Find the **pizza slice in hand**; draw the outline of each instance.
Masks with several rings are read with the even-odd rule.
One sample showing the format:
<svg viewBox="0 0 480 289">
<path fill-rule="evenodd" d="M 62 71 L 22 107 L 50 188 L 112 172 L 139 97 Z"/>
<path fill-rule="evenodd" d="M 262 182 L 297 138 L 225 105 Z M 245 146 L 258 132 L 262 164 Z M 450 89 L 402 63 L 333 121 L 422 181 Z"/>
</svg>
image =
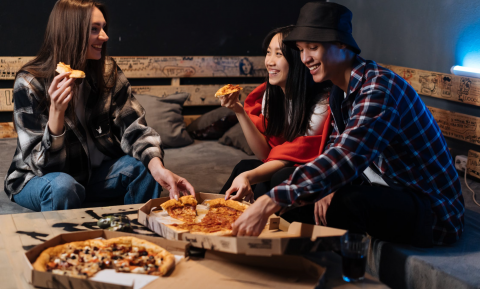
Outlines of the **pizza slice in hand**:
<svg viewBox="0 0 480 289">
<path fill-rule="evenodd" d="M 231 94 L 238 91 L 242 90 L 243 88 L 238 85 L 234 85 L 228 84 L 218 90 L 215 94 L 215 97 L 219 98 L 218 97 Z"/>
<path fill-rule="evenodd" d="M 60 73 L 69 72 L 70 72 L 69 78 L 85 78 L 85 74 L 83 71 L 79 70 L 74 70 L 68 65 L 64 64 L 66 63 L 60 62 L 57 65 L 56 72 Z"/>
<path fill-rule="evenodd" d="M 191 195 L 187 195 L 189 196 L 184 196 L 180 197 L 178 201 L 174 199 L 172 199 L 162 204 L 161 205 L 162 209 L 168 212 L 171 217 L 182 221 L 186 223 L 195 223 L 196 212 L 197 200 Z"/>
</svg>

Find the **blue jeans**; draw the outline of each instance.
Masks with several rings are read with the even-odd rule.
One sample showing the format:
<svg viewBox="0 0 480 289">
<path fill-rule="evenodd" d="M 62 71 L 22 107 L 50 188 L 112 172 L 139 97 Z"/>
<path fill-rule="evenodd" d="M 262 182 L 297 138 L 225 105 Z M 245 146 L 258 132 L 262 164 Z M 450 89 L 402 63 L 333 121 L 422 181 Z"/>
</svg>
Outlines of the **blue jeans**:
<svg viewBox="0 0 480 289">
<path fill-rule="evenodd" d="M 35 211 L 42 211 L 61 210 L 79 208 L 85 200 L 92 201 L 105 201 L 117 199 L 123 196 L 125 204 L 143 203 L 153 198 L 158 198 L 162 188 L 154 179 L 150 173 L 141 162 L 134 158 L 127 155 L 118 159 L 105 161 L 97 168 L 93 170 L 89 184 L 85 187 L 79 183 L 72 177 L 65 173 L 56 172 L 47 174 L 41 177 L 37 176 L 31 179 L 19 193 L 12 197 L 17 204 Z"/>
</svg>

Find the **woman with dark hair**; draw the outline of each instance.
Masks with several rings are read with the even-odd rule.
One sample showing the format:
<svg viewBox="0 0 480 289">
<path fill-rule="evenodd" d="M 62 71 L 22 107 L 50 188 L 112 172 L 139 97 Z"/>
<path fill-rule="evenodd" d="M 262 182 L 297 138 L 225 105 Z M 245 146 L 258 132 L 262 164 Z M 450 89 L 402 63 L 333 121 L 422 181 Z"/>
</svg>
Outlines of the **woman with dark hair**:
<svg viewBox="0 0 480 289">
<path fill-rule="evenodd" d="M 284 45 L 282 41 L 294 27 L 289 26 L 273 30 L 266 37 L 263 44 L 263 49 L 266 55 L 265 64 L 269 74 L 266 82 L 258 87 L 246 98 L 244 106 L 239 102 L 238 93 L 222 97 L 221 101 L 222 105 L 231 109 L 235 112 L 249 145 L 259 160 L 242 160 L 234 169 L 232 174 L 220 193 L 226 194 L 226 199 L 236 192 L 232 199 L 252 201 L 269 191 L 271 187 L 276 186 L 288 178 L 298 164 L 303 164 L 313 160 L 322 153 L 330 128 L 330 113 L 328 102 L 329 83 L 315 84 L 307 69 L 300 60 L 299 52 Z M 290 221 L 300 221 L 308 223 L 315 223 L 312 204 L 310 212 L 294 210 L 282 216 Z"/>
<path fill-rule="evenodd" d="M 14 86 L 14 122 L 18 136 L 17 149 L 5 180 L 5 190 L 10 199 L 23 206 L 35 211 L 42 211 L 78 208 L 85 201 L 111 201 L 123 197 L 125 204 L 140 203 L 159 196 L 163 187 L 169 189 L 171 197 L 178 197 L 179 192 L 189 191 L 194 194 L 193 187 L 184 179 L 164 168 L 162 161 L 163 151 L 159 134 L 145 124 L 145 111 L 132 95 L 130 84 L 113 59 L 106 56 L 106 48 L 108 24 L 105 6 L 92 0 L 58 0 L 50 15 L 43 44 L 37 57 L 21 68 L 17 75 Z M 82 81 L 69 78 L 69 73 L 65 72 L 55 76 L 55 70 L 58 62 L 69 64 L 74 69 L 85 71 L 86 78 Z"/>
</svg>

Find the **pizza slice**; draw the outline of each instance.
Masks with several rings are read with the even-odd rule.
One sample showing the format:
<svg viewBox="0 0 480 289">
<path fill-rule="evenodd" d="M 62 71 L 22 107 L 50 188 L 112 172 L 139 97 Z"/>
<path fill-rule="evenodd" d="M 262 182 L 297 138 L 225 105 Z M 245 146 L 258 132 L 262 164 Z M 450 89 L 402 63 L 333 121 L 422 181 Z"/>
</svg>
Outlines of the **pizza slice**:
<svg viewBox="0 0 480 289">
<path fill-rule="evenodd" d="M 234 85 L 228 84 L 221 88 L 215 93 L 215 97 L 217 97 L 217 98 L 221 96 L 228 95 L 235 92 L 242 90 L 243 88 L 238 85 Z"/>
<path fill-rule="evenodd" d="M 178 201 L 174 199 L 172 199 L 162 204 L 161 205 L 162 209 L 168 212 L 171 217 L 182 221 L 186 223 L 195 223 L 197 201 L 193 195 L 189 195 L 180 197 Z"/>
<path fill-rule="evenodd" d="M 230 236 L 232 233 L 232 225 L 238 218 L 249 206 L 234 200 L 225 201 L 223 198 L 218 198 L 204 202 L 209 205 L 209 209 L 207 213 L 199 223 L 174 224 L 169 226 L 181 230 L 185 230 L 195 234 L 200 234 L 222 236 Z"/>
<path fill-rule="evenodd" d="M 66 63 L 60 62 L 57 65 L 56 72 L 60 73 L 69 72 L 70 72 L 69 78 L 85 78 L 85 74 L 83 71 L 79 70 L 74 70 L 68 65 L 64 64 Z"/>
</svg>

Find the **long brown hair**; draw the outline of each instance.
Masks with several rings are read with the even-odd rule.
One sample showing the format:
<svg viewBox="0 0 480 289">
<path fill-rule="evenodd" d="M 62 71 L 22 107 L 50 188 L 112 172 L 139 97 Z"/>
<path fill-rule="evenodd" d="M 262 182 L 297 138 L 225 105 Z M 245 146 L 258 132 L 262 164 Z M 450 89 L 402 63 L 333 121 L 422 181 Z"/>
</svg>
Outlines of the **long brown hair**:
<svg viewBox="0 0 480 289">
<path fill-rule="evenodd" d="M 19 71 L 26 71 L 45 83 L 45 95 L 43 95 L 46 110 L 50 105 L 50 97 L 48 94 L 48 89 L 55 75 L 55 70 L 58 63 L 63 62 L 70 65 L 74 69 L 85 71 L 88 77 L 92 77 L 96 83 L 97 91 L 100 95 L 111 88 L 111 84 L 114 84 L 116 80 L 116 69 L 105 69 L 106 63 L 106 41 L 102 46 L 102 55 L 100 60 L 86 60 L 88 44 L 91 28 L 91 17 L 93 8 L 96 7 L 102 12 L 107 24 L 104 28 L 104 32 L 108 33 L 108 16 L 106 8 L 103 4 L 92 0 L 58 0 L 54 6 L 49 18 L 42 46 L 35 59 L 34 59 L 23 66 Z M 70 102 L 66 113 L 74 119 L 74 102 L 75 96 Z M 78 86 L 76 83 L 72 92 L 74 97 L 78 90 Z"/>
</svg>

